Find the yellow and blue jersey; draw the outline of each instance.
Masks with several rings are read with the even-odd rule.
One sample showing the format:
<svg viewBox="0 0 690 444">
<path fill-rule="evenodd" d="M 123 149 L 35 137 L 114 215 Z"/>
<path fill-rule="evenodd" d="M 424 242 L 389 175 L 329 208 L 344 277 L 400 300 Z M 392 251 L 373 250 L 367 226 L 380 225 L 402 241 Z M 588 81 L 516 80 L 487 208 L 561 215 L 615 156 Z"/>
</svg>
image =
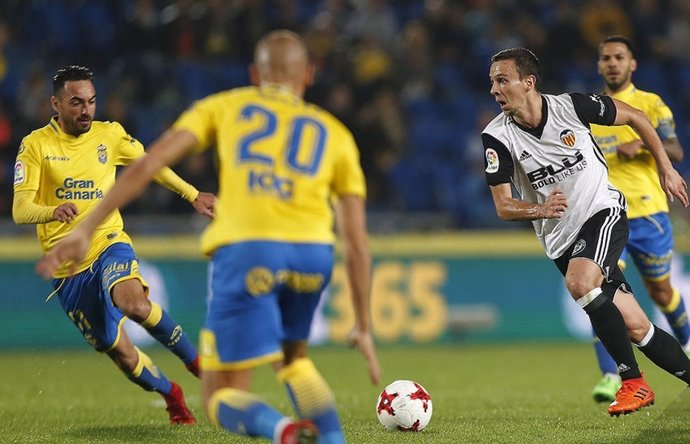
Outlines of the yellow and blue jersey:
<svg viewBox="0 0 690 444">
<path fill-rule="evenodd" d="M 275 85 L 239 88 L 212 95 L 193 104 L 174 124 L 174 128 L 190 131 L 198 141 L 198 151 L 215 145 L 219 162 L 219 188 L 215 218 L 203 235 L 201 245 L 204 254 L 210 255 L 221 246 L 240 242 L 261 240 L 282 242 L 330 244 L 334 241 L 332 203 L 334 197 L 349 195 L 365 196 L 365 182 L 359 161 L 359 154 L 351 132 L 331 114 L 301 99 L 288 90 Z"/>
<path fill-rule="evenodd" d="M 656 163 L 651 153 L 646 150 L 642 150 L 632 159 L 623 158 L 617 155 L 617 147 L 622 144 L 640 139 L 636 132 L 629 126 L 603 126 L 592 124 L 591 130 L 596 141 L 603 151 L 609 168 L 609 179 L 615 187 L 622 191 L 628 201 L 628 215 L 630 219 L 648 216 L 661 212 L 669 212 L 667 198 L 660 185 Z M 658 95 L 637 89 L 633 84 L 611 96 L 645 112 L 662 140 L 676 137 L 673 115 L 669 108 Z"/>
<path fill-rule="evenodd" d="M 145 154 L 141 143 L 128 134 L 119 123 L 94 121 L 89 131 L 76 137 L 64 132 L 54 117 L 46 126 L 34 131 L 23 139 L 16 159 L 14 187 L 15 192 L 30 191 L 37 193 L 33 203 L 46 207 L 54 207 L 70 202 L 76 205 L 79 213 L 71 223 L 56 221 L 37 224 L 37 234 L 43 251 L 47 251 L 72 230 L 99 202 L 115 182 L 117 166 L 127 165 Z M 113 211 L 96 229 L 84 259 L 76 268 L 76 273 L 88 268 L 107 247 L 118 242 L 131 244 L 131 240 L 123 230 L 123 221 L 119 211 Z M 165 182 L 166 186 L 177 189 L 178 193 L 193 199 L 199 194 L 193 187 L 180 179 L 168 169 L 157 176 L 158 181 Z M 53 275 L 57 278 L 68 276 L 68 264 L 64 266 Z"/>
</svg>

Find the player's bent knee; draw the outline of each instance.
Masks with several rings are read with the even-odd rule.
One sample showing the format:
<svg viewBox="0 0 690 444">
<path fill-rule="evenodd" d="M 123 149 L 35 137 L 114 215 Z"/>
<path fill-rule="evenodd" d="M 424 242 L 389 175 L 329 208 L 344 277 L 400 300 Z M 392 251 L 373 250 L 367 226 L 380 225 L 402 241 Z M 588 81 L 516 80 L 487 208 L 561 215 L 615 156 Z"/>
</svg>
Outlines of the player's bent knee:
<svg viewBox="0 0 690 444">
<path fill-rule="evenodd" d="M 118 347 L 106 353 L 113 361 L 120 370 L 126 373 L 130 373 L 135 370 L 139 361 L 139 357 L 136 350 L 133 346 L 131 350 L 120 348 L 122 347 Z"/>
<path fill-rule="evenodd" d="M 305 340 L 301 341 L 287 341 L 283 342 L 282 346 L 283 352 L 283 365 L 289 365 L 296 360 L 307 357 L 308 342 Z"/>
<path fill-rule="evenodd" d="M 653 301 L 658 305 L 662 307 L 666 307 L 673 301 L 674 297 L 674 290 L 670 285 L 666 286 L 656 285 L 656 283 L 651 283 L 647 285 L 648 292 Z"/>
<path fill-rule="evenodd" d="M 566 286 L 573 299 L 577 300 L 590 293 L 595 286 L 591 284 L 573 279 L 566 278 Z"/>
<path fill-rule="evenodd" d="M 142 294 L 142 298 L 129 298 L 116 306 L 129 318 L 138 323 L 145 321 L 151 313 L 152 307 L 150 301 Z"/>
</svg>

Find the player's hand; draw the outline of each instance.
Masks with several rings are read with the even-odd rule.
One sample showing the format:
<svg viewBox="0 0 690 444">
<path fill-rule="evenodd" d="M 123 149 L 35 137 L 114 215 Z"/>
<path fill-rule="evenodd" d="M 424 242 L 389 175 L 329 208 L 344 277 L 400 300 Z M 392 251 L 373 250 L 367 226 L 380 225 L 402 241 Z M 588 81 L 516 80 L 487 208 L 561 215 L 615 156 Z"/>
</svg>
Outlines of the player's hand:
<svg viewBox="0 0 690 444">
<path fill-rule="evenodd" d="M 54 220 L 68 223 L 72 222 L 78 213 L 78 207 L 73 203 L 69 202 L 60 205 L 54 210 L 53 215 Z"/>
<path fill-rule="evenodd" d="M 377 385 L 379 384 L 382 370 L 379 365 L 372 336 L 370 332 L 364 332 L 356 328 L 350 333 L 349 341 L 352 346 L 357 347 L 359 351 L 364 357 L 367 362 L 369 374 L 372 384 Z"/>
<path fill-rule="evenodd" d="M 542 205 L 543 210 L 544 214 L 543 218 L 561 218 L 565 212 L 568 206 L 567 200 L 564 194 L 560 190 L 556 189 L 550 193 L 546 200 Z"/>
<path fill-rule="evenodd" d="M 216 218 L 215 217 L 215 209 L 216 197 L 213 193 L 200 192 L 196 199 L 191 203 L 195 209 L 199 214 L 204 215 L 212 219 Z"/>
<path fill-rule="evenodd" d="M 640 151 L 645 146 L 641 140 L 636 140 L 631 142 L 621 144 L 617 148 L 617 153 L 619 157 L 626 159 L 633 159 Z"/>
<path fill-rule="evenodd" d="M 77 264 L 81 263 L 87 251 L 90 239 L 89 234 L 85 232 L 78 227 L 64 238 L 59 241 L 36 265 L 36 272 L 44 278 L 49 280 L 57 270 L 66 262 L 70 261 L 70 275 L 74 274 Z"/>
<path fill-rule="evenodd" d="M 673 202 L 675 196 L 680 200 L 684 207 L 688 207 L 689 199 L 688 201 L 687 186 L 685 181 L 675 169 L 671 167 L 667 171 L 659 172 L 660 183 L 670 201 Z"/>
</svg>

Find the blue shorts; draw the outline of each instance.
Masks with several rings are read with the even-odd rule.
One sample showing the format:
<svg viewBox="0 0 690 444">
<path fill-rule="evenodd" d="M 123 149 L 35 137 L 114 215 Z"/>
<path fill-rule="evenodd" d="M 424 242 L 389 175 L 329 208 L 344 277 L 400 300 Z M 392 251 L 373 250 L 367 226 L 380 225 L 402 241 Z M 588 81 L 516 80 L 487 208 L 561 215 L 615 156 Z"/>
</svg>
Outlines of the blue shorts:
<svg viewBox="0 0 690 444">
<path fill-rule="evenodd" d="M 628 243 L 620 259 L 624 264 L 629 253 L 641 275 L 645 280 L 658 281 L 669 277 L 674 243 L 672 225 L 668 213 L 661 212 L 650 216 L 630 219 L 629 224 L 630 231 Z"/>
<path fill-rule="evenodd" d="M 264 241 L 252 241 L 225 246 L 215 252 L 209 268 L 210 284 L 207 317 L 200 338 L 200 359 L 202 368 L 208 370 L 228 370 L 250 368 L 282 358 L 281 342 L 304 340 L 308 338 L 314 313 L 323 290 L 330 280 L 333 263 L 333 247 L 328 244 L 298 244 Z"/>
<path fill-rule="evenodd" d="M 135 254 L 131 245 L 123 243 L 116 243 L 104 250 L 89 268 L 72 277 L 55 279 L 52 283 L 58 295 L 59 300 L 64 310 L 80 331 L 88 343 L 92 345 L 98 352 L 107 352 L 114 348 L 119 340 L 119 326 L 125 319 L 124 314 L 113 304 L 110 291 L 116 283 L 130 279 L 139 279 L 146 290 L 148 285 L 138 272 L 138 264 Z"/>
</svg>

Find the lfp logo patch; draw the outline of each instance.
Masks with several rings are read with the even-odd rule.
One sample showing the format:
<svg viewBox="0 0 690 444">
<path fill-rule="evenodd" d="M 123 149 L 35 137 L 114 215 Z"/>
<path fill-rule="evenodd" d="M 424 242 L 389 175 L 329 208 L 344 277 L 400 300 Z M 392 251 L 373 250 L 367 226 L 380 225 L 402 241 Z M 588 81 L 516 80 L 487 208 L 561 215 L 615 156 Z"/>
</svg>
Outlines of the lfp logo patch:
<svg viewBox="0 0 690 444">
<path fill-rule="evenodd" d="M 107 148 L 104 144 L 100 144 L 97 148 L 98 159 L 100 163 L 104 164 L 108 161 L 107 154 Z"/>
<path fill-rule="evenodd" d="M 14 185 L 17 185 L 23 183 L 25 179 L 25 167 L 22 161 L 21 160 L 17 160 L 14 167 Z"/>
<path fill-rule="evenodd" d="M 575 135 L 573 131 L 569 129 L 565 129 L 567 130 L 563 130 L 560 134 L 560 140 L 566 145 L 570 147 L 574 147 L 576 139 Z"/>
<path fill-rule="evenodd" d="M 485 153 L 486 158 L 487 166 L 485 170 L 488 173 L 494 173 L 498 171 L 499 167 L 499 159 L 497 153 L 494 149 L 488 148 Z"/>
</svg>

